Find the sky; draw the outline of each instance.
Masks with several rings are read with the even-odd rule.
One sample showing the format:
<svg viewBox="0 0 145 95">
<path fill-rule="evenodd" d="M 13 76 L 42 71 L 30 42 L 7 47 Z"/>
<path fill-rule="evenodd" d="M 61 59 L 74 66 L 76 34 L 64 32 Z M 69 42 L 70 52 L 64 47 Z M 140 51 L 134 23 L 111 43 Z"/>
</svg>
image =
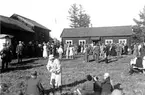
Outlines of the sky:
<svg viewBox="0 0 145 95">
<path fill-rule="evenodd" d="M 51 30 L 51 32 L 50 33 L 53 38 L 56 38 L 60 40 L 60 36 L 64 28 L 69 28 L 70 20 L 69 22 L 68 15 L 69 17 L 68 11 L 72 4 L 76 3 L 77 4 L 81 4 L 86 13 L 90 15 L 91 22 L 93 27 L 115 26 L 129 25 L 133 25 L 135 24 L 133 20 L 133 18 L 139 19 L 139 15 L 138 15 L 143 9 L 145 5 L 145 0 L 0 0 L 0 15 L 6 16 L 9 17 L 13 14 L 15 13 L 33 20 L 41 24 Z"/>
</svg>

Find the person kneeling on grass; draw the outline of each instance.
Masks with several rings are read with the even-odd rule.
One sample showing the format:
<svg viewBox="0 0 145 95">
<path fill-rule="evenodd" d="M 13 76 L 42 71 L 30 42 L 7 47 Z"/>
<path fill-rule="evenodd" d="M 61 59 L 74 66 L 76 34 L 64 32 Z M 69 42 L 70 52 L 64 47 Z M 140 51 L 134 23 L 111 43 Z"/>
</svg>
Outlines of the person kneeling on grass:
<svg viewBox="0 0 145 95">
<path fill-rule="evenodd" d="M 138 56 L 134 57 L 136 58 L 131 59 L 130 64 L 130 74 L 132 74 L 134 72 L 141 72 L 145 74 L 145 55 L 144 57 Z"/>
<path fill-rule="evenodd" d="M 31 77 L 28 81 L 27 86 L 26 95 L 44 95 L 44 89 L 40 81 L 41 80 L 37 78 L 37 72 L 36 71 L 32 73 L 31 76 Z"/>
<path fill-rule="evenodd" d="M 76 91 L 78 95 L 95 95 L 94 90 L 94 83 L 93 79 L 91 75 L 88 75 L 86 76 L 87 80 L 82 86 L 82 87 L 77 89 Z"/>
<path fill-rule="evenodd" d="M 114 88 L 113 87 L 112 81 L 111 81 L 109 73 L 105 73 L 104 76 L 104 81 L 102 83 L 102 90 L 101 95 L 110 95 Z"/>
</svg>

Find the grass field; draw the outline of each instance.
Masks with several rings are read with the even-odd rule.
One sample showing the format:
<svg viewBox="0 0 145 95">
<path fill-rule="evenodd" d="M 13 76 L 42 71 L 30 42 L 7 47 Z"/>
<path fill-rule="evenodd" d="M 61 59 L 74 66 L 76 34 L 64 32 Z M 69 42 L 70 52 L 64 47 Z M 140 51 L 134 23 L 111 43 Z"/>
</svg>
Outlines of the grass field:
<svg viewBox="0 0 145 95">
<path fill-rule="evenodd" d="M 74 60 L 63 60 L 61 61 L 62 67 L 62 84 L 64 85 L 63 88 L 62 93 L 66 95 L 70 93 L 75 89 L 83 84 L 85 77 L 88 74 L 95 75 L 102 79 L 102 77 L 105 72 L 109 72 L 114 85 L 118 84 L 122 84 L 120 86 L 126 94 L 124 95 L 134 95 L 133 92 L 133 90 L 140 90 L 144 91 L 144 94 L 142 95 L 145 95 L 145 75 L 141 74 L 137 74 L 129 75 L 129 65 L 130 59 L 133 57 L 129 56 L 124 56 L 124 57 L 117 60 L 118 61 L 114 60 L 108 64 L 107 64 L 103 62 L 99 63 L 99 64 L 94 61 L 87 63 L 83 62 L 83 58 L 78 56 L 79 57 Z M 47 60 L 45 59 L 37 59 L 33 58 L 33 59 L 26 60 L 26 58 L 23 63 L 24 64 L 16 64 L 14 60 L 11 64 L 10 64 L 8 72 L 7 72 L 0 74 L 1 82 L 3 89 L 2 87 L 1 93 L 0 95 L 16 95 L 16 94 L 19 90 L 23 90 L 21 91 L 25 92 L 27 80 L 29 79 L 31 71 L 37 70 L 36 71 L 38 72 L 39 76 L 42 80 L 42 83 L 46 91 L 50 91 L 50 87 L 51 88 L 49 84 L 50 77 L 50 73 L 48 72 L 46 68 Z"/>
</svg>

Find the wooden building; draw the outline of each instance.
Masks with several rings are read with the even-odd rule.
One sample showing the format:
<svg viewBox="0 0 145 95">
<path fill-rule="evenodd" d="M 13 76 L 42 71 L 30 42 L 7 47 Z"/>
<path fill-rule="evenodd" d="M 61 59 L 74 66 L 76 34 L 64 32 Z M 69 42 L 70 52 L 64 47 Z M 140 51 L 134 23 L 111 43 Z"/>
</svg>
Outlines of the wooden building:
<svg viewBox="0 0 145 95">
<path fill-rule="evenodd" d="M 51 38 L 50 37 L 50 33 L 48 33 L 52 30 L 50 30 L 44 26 L 40 24 L 33 20 L 27 18 L 19 15 L 18 14 L 14 14 L 9 18 L 12 18 L 21 22 L 26 25 L 26 26 L 30 28 L 34 31 L 35 31 L 35 38 L 34 39 L 39 42 L 48 42 Z"/>
<path fill-rule="evenodd" d="M 68 42 L 72 44 L 76 44 L 79 45 L 81 43 L 89 43 L 89 44 L 93 42 L 99 42 L 107 44 L 110 43 L 123 43 L 129 45 L 131 44 L 131 37 L 133 33 L 132 28 L 132 26 L 114 26 L 112 27 L 98 27 L 82 28 L 65 28 L 62 32 L 61 36 L 63 44 L 64 43 L 68 43 Z"/>
<path fill-rule="evenodd" d="M 0 34 L 8 34 L 14 36 L 14 38 L 12 39 L 24 41 L 26 42 L 32 40 L 33 40 L 33 38 L 35 34 L 35 32 L 33 30 L 22 23 L 14 19 L 8 18 L 10 17 L 0 16 Z"/>
<path fill-rule="evenodd" d="M 16 14 L 14 14 L 10 17 L 0 16 L 0 34 L 8 34 L 14 36 L 14 39 L 18 41 L 20 40 L 26 42 L 33 41 L 37 41 L 42 43 L 43 42 L 47 42 L 51 39 L 50 35 L 50 31 L 52 31 L 42 25 L 32 20 Z"/>
</svg>

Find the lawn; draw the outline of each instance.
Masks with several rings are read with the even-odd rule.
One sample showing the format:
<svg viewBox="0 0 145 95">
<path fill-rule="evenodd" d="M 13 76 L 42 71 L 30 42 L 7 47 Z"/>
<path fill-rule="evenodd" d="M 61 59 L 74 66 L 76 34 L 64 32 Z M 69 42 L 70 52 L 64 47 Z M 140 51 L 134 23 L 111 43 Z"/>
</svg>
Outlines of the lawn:
<svg viewBox="0 0 145 95">
<path fill-rule="evenodd" d="M 72 60 L 65 60 L 65 59 L 61 61 L 62 67 L 62 82 L 63 86 L 62 93 L 64 94 L 73 92 L 73 90 L 82 85 L 85 81 L 85 76 L 88 74 L 95 75 L 102 79 L 102 77 L 105 72 L 109 72 L 114 85 L 118 84 L 122 84 L 120 86 L 126 94 L 124 95 L 133 95 L 133 90 L 140 90 L 144 91 L 144 95 L 145 95 L 145 75 L 141 74 L 137 74 L 129 75 L 129 63 L 132 56 L 124 56 L 124 57 L 117 60 L 112 60 L 109 64 L 103 63 L 105 62 L 96 63 L 93 61 L 87 63 L 83 62 L 83 57 L 79 56 L 76 59 Z M 7 72 L 3 73 L 0 74 L 1 81 L 3 89 L 1 91 L 1 95 L 16 95 L 17 92 L 21 90 L 24 92 L 25 92 L 27 80 L 29 79 L 31 71 L 37 70 L 36 71 L 38 72 L 39 76 L 42 80 L 42 84 L 46 90 L 46 91 L 50 91 L 51 87 L 49 84 L 50 77 L 50 73 L 46 70 L 47 59 L 41 59 L 34 58 L 30 59 L 25 59 L 23 63 L 24 64 L 18 64 L 14 63 L 16 62 L 15 60 L 10 64 L 9 68 L 10 68 Z"/>
</svg>

